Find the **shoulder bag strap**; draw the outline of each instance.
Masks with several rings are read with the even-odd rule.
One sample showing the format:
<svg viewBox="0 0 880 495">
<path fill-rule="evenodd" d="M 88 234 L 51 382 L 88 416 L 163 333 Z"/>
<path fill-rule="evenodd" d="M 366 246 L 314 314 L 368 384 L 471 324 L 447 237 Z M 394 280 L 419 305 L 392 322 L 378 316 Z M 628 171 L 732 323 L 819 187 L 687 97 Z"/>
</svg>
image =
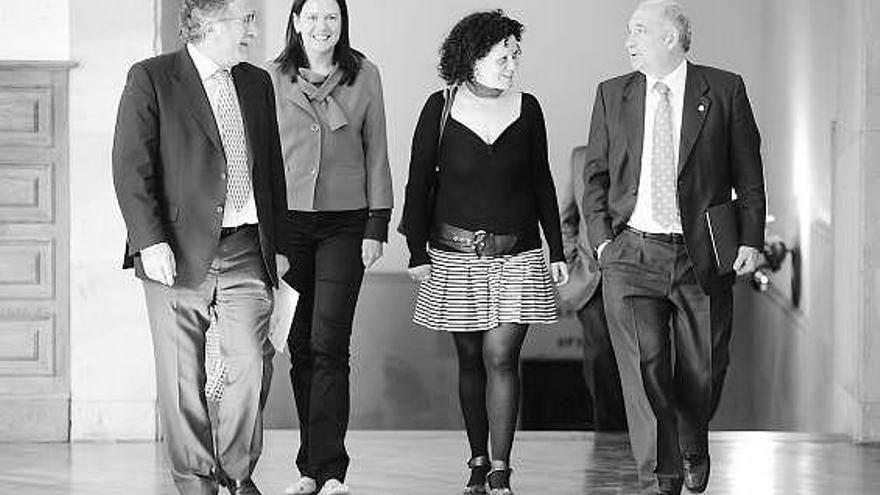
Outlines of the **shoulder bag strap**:
<svg viewBox="0 0 880 495">
<path fill-rule="evenodd" d="M 444 132 L 452 107 L 458 87 L 456 86 L 448 86 L 443 90 L 444 106 L 440 117 L 437 147 L 437 152 L 438 156 L 435 165 L 435 171 L 439 171 L 439 152 Z"/>
</svg>

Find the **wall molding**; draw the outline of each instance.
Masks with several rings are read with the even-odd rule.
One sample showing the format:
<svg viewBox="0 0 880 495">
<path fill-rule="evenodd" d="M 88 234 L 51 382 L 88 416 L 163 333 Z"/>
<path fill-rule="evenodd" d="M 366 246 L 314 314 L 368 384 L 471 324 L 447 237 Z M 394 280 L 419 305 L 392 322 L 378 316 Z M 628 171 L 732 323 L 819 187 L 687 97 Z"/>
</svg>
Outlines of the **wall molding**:
<svg viewBox="0 0 880 495">
<path fill-rule="evenodd" d="M 75 441 L 153 441 L 158 438 L 157 429 L 158 420 L 156 400 L 146 401 L 111 401 L 89 400 L 72 400 L 71 405 L 71 431 L 70 440 Z"/>
<path fill-rule="evenodd" d="M 68 442 L 68 432 L 69 418 L 68 414 L 69 400 L 66 396 L 42 396 L 38 397 L 0 397 L 0 437 L 5 442 L 25 441 L 30 442 Z"/>
<path fill-rule="evenodd" d="M 862 402 L 859 406 L 858 410 L 859 416 L 858 426 L 854 436 L 854 441 L 859 444 L 880 444 L 880 400 L 873 402 Z"/>
</svg>

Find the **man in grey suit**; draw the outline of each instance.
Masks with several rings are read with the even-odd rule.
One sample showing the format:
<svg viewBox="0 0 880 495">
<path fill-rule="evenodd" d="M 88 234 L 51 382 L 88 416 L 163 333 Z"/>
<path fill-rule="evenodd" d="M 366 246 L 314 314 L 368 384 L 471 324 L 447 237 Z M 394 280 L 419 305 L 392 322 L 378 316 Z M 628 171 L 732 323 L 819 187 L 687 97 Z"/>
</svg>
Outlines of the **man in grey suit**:
<svg viewBox="0 0 880 495">
<path fill-rule="evenodd" d="M 581 324 L 583 335 L 584 376 L 592 406 L 594 431 L 602 432 L 625 431 L 627 427 L 619 374 L 612 347 L 603 305 L 600 274 L 597 262 L 589 241 L 583 209 L 584 179 L 584 170 L 586 163 L 586 146 L 574 147 L 571 159 L 570 179 L 561 195 L 561 221 L 564 252 L 569 269 L 569 282 L 558 287 L 560 308 L 563 313 L 574 312 Z"/>
<path fill-rule="evenodd" d="M 130 69 L 119 107 L 112 154 L 115 191 L 128 231 L 124 267 L 133 268 L 143 283 L 154 346 L 159 414 L 173 479 L 180 494 L 214 495 L 224 483 L 232 494 L 259 495 L 251 476 L 262 449 L 262 413 L 271 380 L 273 351 L 267 337 L 274 287 L 287 260 L 277 255 L 276 239 L 286 211 L 286 192 L 272 85 L 267 72 L 243 62 L 255 34 L 254 13 L 249 0 L 184 0 L 181 9 L 181 30 L 186 46 L 178 51 L 138 62 Z M 210 423 L 204 391 L 205 332 L 213 322 L 221 338 L 220 352 L 227 369 L 216 424 Z"/>
</svg>

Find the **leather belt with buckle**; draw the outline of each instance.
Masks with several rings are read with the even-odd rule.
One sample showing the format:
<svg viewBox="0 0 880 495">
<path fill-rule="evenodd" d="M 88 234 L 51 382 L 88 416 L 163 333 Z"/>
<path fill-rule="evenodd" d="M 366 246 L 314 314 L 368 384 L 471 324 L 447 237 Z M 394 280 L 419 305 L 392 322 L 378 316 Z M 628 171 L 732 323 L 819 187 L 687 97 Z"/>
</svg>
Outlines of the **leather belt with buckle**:
<svg viewBox="0 0 880 495">
<path fill-rule="evenodd" d="M 461 252 L 472 252 L 479 257 L 492 256 L 498 256 L 510 253 L 517 243 L 518 236 L 514 234 L 497 234 L 481 230 L 472 231 L 442 223 L 433 230 L 432 240 L 442 246 Z"/>
</svg>

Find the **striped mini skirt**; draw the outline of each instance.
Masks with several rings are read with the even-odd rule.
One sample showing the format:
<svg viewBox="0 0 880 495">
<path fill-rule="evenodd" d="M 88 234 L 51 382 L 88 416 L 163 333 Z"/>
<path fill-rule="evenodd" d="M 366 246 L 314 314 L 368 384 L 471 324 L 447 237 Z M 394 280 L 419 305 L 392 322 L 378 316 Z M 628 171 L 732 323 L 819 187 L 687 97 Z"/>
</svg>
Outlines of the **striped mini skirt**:
<svg viewBox="0 0 880 495">
<path fill-rule="evenodd" d="M 455 252 L 430 249 L 431 269 L 430 277 L 420 283 L 413 319 L 414 323 L 435 330 L 455 332 L 482 331 L 494 328 L 503 323 L 538 324 L 554 323 L 557 319 L 555 288 L 543 256 L 543 250 L 539 248 L 515 254 L 480 258 L 473 253 Z"/>
</svg>

